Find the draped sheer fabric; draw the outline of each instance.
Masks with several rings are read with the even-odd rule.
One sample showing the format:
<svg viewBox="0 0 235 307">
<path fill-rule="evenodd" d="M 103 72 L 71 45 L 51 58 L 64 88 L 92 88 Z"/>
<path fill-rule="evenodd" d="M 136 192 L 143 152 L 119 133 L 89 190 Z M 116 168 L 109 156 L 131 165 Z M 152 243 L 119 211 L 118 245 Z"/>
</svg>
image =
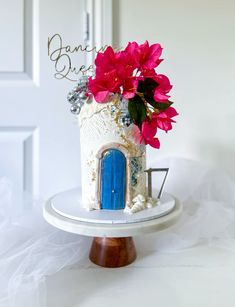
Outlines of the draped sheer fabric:
<svg viewBox="0 0 235 307">
<path fill-rule="evenodd" d="M 61 231 L 47 224 L 42 217 L 43 200 L 31 199 L 29 195 L 14 195 L 12 185 L 7 178 L 0 178 L 0 306 L 9 307 L 46 307 L 46 276 L 52 275 L 64 268 L 70 266 L 86 266 L 88 262 L 83 260 L 87 257 L 90 242 L 90 238 L 83 237 Z M 200 244 L 214 244 L 226 248 L 235 249 L 235 184 L 226 174 L 219 170 L 211 169 L 198 162 L 177 158 L 170 158 L 160 161 L 152 161 L 150 165 L 170 168 L 165 190 L 179 199 L 183 205 L 183 213 L 175 225 L 159 234 L 151 234 L 135 238 L 138 248 L 159 252 L 174 252 Z"/>
</svg>

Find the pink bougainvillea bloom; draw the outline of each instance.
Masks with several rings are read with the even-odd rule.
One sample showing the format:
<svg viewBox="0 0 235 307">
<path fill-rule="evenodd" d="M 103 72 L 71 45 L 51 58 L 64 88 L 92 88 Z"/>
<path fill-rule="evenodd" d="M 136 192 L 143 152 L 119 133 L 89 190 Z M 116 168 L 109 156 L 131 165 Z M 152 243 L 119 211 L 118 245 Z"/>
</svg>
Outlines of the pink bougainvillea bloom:
<svg viewBox="0 0 235 307">
<path fill-rule="evenodd" d="M 168 93 L 172 88 L 172 85 L 171 85 L 168 77 L 162 74 L 156 74 L 156 77 L 155 75 L 154 80 L 159 84 L 159 88 L 161 88 L 164 92 Z"/>
<path fill-rule="evenodd" d="M 157 130 L 157 126 L 155 121 L 149 120 L 145 120 L 142 124 L 141 128 L 141 132 L 145 143 L 146 145 L 148 144 L 153 147 L 156 148 L 160 148 L 160 143 L 158 139 L 158 138 L 155 137 Z"/>
<path fill-rule="evenodd" d="M 124 50 L 117 53 L 115 57 L 116 59 L 115 69 L 116 69 L 118 76 L 122 79 L 124 79 L 129 78 L 133 76 L 133 72 L 137 67 L 136 61 L 132 55 Z"/>
<path fill-rule="evenodd" d="M 137 66 L 135 60 L 132 56 L 132 55 L 125 51 L 120 51 L 116 53 L 114 52 L 113 48 L 109 46 L 104 52 L 100 52 L 98 53 L 95 61 L 96 67 L 96 76 L 100 77 L 102 74 L 115 70 L 120 79 L 124 79 L 133 75 L 133 71 Z"/>
<path fill-rule="evenodd" d="M 162 53 L 162 49 L 163 50 L 160 44 L 154 44 L 150 46 L 149 45 L 148 41 L 146 41 L 141 45 L 139 47 L 139 60 L 140 68 L 143 69 L 153 69 L 157 67 L 160 63 L 163 60 L 159 59 Z"/>
<path fill-rule="evenodd" d="M 142 71 L 142 76 L 143 74 L 144 78 L 150 78 L 154 80 L 157 84 L 153 92 L 153 97 L 156 102 L 168 102 L 170 95 L 168 95 L 169 91 L 172 89 L 172 85 L 171 85 L 169 80 L 166 76 L 161 74 L 157 74 L 154 69 L 148 70 L 148 69 Z"/>
<path fill-rule="evenodd" d="M 142 144 L 149 145 L 155 148 L 160 148 L 160 144 L 159 139 L 155 137 L 157 130 L 156 122 L 150 121 L 151 120 L 147 120 L 143 122 L 141 128 L 141 132 L 138 126 L 134 125 L 132 129 L 132 135 L 134 139 L 137 143 Z"/>
<path fill-rule="evenodd" d="M 154 94 L 154 100 L 157 102 L 168 102 L 168 101 L 170 97 L 171 96 L 166 94 L 160 89 L 156 88 Z"/>
<path fill-rule="evenodd" d="M 171 118 L 178 115 L 177 111 L 172 107 L 168 107 L 165 111 L 160 112 L 159 114 L 154 112 L 155 113 L 152 113 L 151 121 L 150 119 L 146 120 L 142 123 L 141 130 L 141 132 L 138 126 L 134 125 L 134 126 L 132 130 L 132 134 L 136 142 L 140 144 L 144 143 L 146 145 L 150 144 L 149 145 L 155 148 L 160 148 L 160 144 L 159 139 L 155 136 L 157 132 L 157 128 L 159 128 L 167 132 L 168 131 L 172 129 L 172 123 L 176 122 Z"/>
<path fill-rule="evenodd" d="M 154 79 L 158 84 L 154 91 L 154 100 L 158 102 L 167 102 L 171 96 L 167 95 L 172 88 L 172 86 L 170 83 L 169 79 L 165 75 L 159 74 L 160 75 L 155 74 L 157 75 L 154 78 Z"/>
<path fill-rule="evenodd" d="M 155 124 L 156 122 L 157 127 L 167 132 L 168 131 L 172 129 L 172 123 L 176 123 L 175 122 L 172 118 L 178 115 L 177 111 L 172 107 L 168 107 L 167 109 L 163 111 L 158 114 L 157 113 L 153 113 L 152 120 Z"/>
<path fill-rule="evenodd" d="M 158 138 L 155 137 L 146 141 L 146 144 L 148 144 L 152 147 L 158 149 L 160 148 L 160 142 Z"/>
<path fill-rule="evenodd" d="M 133 125 L 131 132 L 131 134 L 134 140 L 137 144 L 144 144 L 144 142 L 142 134 L 138 126 L 137 125 Z"/>
<path fill-rule="evenodd" d="M 145 41 L 143 44 L 139 45 L 135 42 L 129 42 L 126 48 L 125 47 L 125 52 L 127 52 L 135 63 L 136 68 L 141 69 L 139 70 L 153 69 L 155 68 L 161 63 L 162 59 L 160 59 L 160 57 L 162 53 L 162 48 L 160 44 L 157 44 L 149 45 L 148 41 Z"/>
<path fill-rule="evenodd" d="M 96 70 L 96 76 L 99 77 L 103 75 L 105 73 L 107 73 L 114 70 L 115 68 L 116 60 L 115 53 L 112 47 L 110 46 L 103 52 L 98 52 L 98 53 L 95 60 Z"/>
<path fill-rule="evenodd" d="M 100 82 L 95 79 L 94 81 L 91 77 L 90 77 L 89 81 L 88 86 L 89 91 L 92 93 L 96 101 L 96 102 L 101 103 L 107 102 L 109 98 L 110 93 L 105 84 L 101 84 L 104 82 Z"/>
<path fill-rule="evenodd" d="M 98 103 L 103 103 L 108 102 L 111 93 L 120 93 L 120 81 L 116 74 L 115 70 L 108 73 L 105 73 L 102 77 L 93 79 L 91 77 L 89 78 L 88 87 L 89 90 L 93 95 L 95 99 Z"/>
<path fill-rule="evenodd" d="M 132 61 L 135 68 L 139 68 L 140 64 L 139 65 L 140 56 L 139 45 L 135 42 L 129 42 L 127 46 L 124 51 L 127 55 L 128 54 Z"/>
<path fill-rule="evenodd" d="M 155 77 L 157 77 L 157 74 L 155 70 L 153 69 L 144 69 L 141 71 L 141 75 L 145 78 L 151 78 L 155 80 Z"/>
<path fill-rule="evenodd" d="M 125 80 L 123 86 L 123 96 L 125 99 L 129 99 L 134 97 L 136 93 L 138 85 L 138 80 L 134 78 L 129 78 Z"/>
</svg>

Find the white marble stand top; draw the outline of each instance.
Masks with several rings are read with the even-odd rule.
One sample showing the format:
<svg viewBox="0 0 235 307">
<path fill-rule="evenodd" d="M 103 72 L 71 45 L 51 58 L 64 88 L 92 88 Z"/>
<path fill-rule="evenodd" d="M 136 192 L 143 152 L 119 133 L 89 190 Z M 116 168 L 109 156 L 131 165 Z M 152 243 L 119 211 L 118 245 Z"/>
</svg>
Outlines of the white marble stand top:
<svg viewBox="0 0 235 307">
<path fill-rule="evenodd" d="M 102 210 L 86 211 L 86 209 L 82 208 L 80 198 L 80 192 L 78 189 L 75 189 L 57 194 L 48 200 L 44 207 L 43 213 L 46 220 L 54 226 L 65 231 L 82 235 L 101 237 L 123 237 L 139 235 L 162 230 L 174 224 L 178 218 L 182 210 L 182 205 L 174 198 L 168 194 L 163 194 L 160 204 L 151 209 L 146 209 L 131 215 L 123 212 L 123 210 L 115 210 L 107 212 L 107 210 Z"/>
</svg>

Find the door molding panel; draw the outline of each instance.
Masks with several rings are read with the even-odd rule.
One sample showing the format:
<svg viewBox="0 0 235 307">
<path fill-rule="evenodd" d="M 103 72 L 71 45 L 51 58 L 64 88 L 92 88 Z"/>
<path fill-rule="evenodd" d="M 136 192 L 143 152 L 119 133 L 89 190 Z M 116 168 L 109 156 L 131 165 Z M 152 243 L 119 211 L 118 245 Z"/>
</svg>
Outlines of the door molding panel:
<svg viewBox="0 0 235 307">
<path fill-rule="evenodd" d="M 16 187 L 18 191 L 22 192 L 24 191 L 34 195 L 38 195 L 39 191 L 39 129 L 36 127 L 0 127 L 0 143 L 1 151 L 0 155 L 2 163 L 0 163 L 0 172 L 1 176 L 5 176 L 11 180 Z"/>
<path fill-rule="evenodd" d="M 22 72 L 17 69 L 14 71 L 0 71 L 0 86 L 39 86 L 39 0 L 22 0 L 22 7 L 18 13 L 24 15 L 19 18 L 23 20 L 23 31 L 21 39 L 23 48 L 22 53 L 23 68 Z M 12 36 L 8 39 L 14 39 Z M 17 53 L 17 50 L 13 51 Z"/>
<path fill-rule="evenodd" d="M 95 47 L 99 48 L 106 45 L 112 45 L 113 36 L 112 17 L 112 13 L 113 5 L 112 0 L 86 0 L 87 7 L 88 19 L 88 37 L 86 40 L 87 44 L 92 47 L 97 46 Z M 91 52 L 86 54 L 87 66 L 91 65 L 94 61 L 96 54 L 93 53 L 95 52 Z"/>
</svg>

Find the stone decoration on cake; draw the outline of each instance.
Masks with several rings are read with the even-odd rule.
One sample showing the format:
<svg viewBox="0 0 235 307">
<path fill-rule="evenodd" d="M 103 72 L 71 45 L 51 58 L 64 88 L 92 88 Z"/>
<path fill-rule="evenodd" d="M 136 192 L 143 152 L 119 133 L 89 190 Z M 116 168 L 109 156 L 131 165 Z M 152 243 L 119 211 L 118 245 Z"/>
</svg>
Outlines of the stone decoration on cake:
<svg viewBox="0 0 235 307">
<path fill-rule="evenodd" d="M 80 128 L 82 187 L 82 198 L 84 206 L 87 210 L 100 209 L 112 210 L 123 209 L 127 212 L 133 213 L 146 208 L 152 207 L 154 200 L 148 198 L 146 186 L 146 144 L 158 149 L 160 145 L 156 130 L 161 129 L 167 132 L 172 129 L 173 118 L 178 114 L 172 106 L 169 93 L 172 87 L 168 78 L 164 75 L 156 73 L 156 68 L 161 62 L 162 47 L 158 44 L 149 45 L 147 41 L 140 45 L 135 42 L 129 43 L 124 50 L 115 52 L 111 46 L 107 47 L 105 51 L 97 54 L 95 61 L 95 73 L 93 77 L 83 76 L 73 91 L 69 93 L 68 99 L 71 104 L 71 112 L 77 115 Z"/>
</svg>

